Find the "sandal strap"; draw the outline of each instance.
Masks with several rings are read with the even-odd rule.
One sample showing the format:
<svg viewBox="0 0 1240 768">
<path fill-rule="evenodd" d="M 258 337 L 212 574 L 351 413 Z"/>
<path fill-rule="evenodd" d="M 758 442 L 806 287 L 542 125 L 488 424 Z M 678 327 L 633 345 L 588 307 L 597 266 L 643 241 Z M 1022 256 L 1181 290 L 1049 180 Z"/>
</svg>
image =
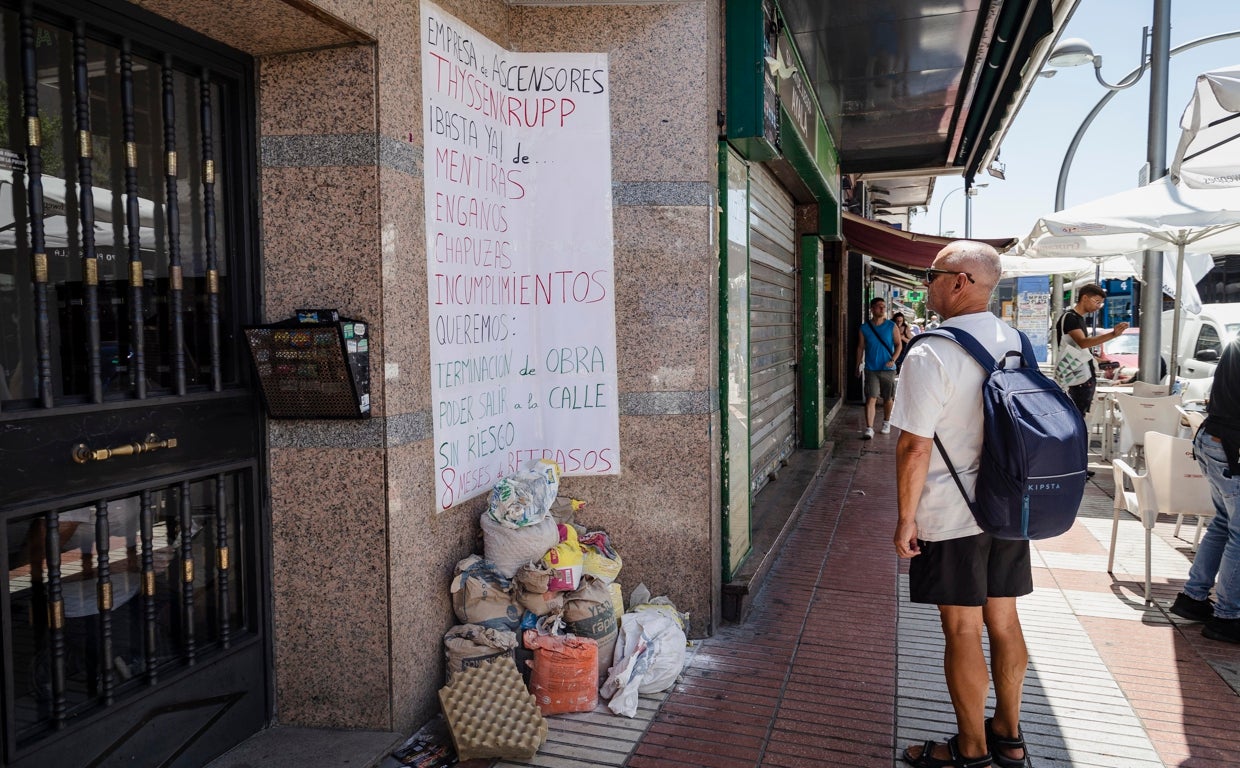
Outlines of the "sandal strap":
<svg viewBox="0 0 1240 768">
<path fill-rule="evenodd" d="M 947 743 L 952 760 L 952 764 L 957 768 L 988 768 L 993 765 L 993 759 L 992 754 L 988 752 L 980 756 L 974 757 L 966 757 L 960 754 L 958 746 L 958 735 L 950 738 Z"/>
<path fill-rule="evenodd" d="M 986 728 L 990 742 L 995 745 L 1011 749 L 1025 749 L 1025 743 L 1022 730 L 1018 726 L 1017 737 L 1007 737 L 1001 736 L 994 730 L 993 723 L 993 718 L 986 719 Z"/>
</svg>

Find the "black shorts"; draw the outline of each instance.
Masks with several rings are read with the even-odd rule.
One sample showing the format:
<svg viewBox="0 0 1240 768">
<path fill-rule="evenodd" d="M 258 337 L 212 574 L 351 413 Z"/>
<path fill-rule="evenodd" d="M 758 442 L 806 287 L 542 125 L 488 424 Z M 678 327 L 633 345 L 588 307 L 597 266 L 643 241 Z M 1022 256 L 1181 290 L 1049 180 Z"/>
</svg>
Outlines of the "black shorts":
<svg viewBox="0 0 1240 768">
<path fill-rule="evenodd" d="M 939 605 L 982 606 L 988 597 L 1018 597 L 1031 593 L 1033 588 L 1029 542 L 998 539 L 985 532 L 972 536 L 935 542 L 919 541 L 920 553 L 911 559 L 909 570 L 910 598 L 912 602 Z"/>
</svg>

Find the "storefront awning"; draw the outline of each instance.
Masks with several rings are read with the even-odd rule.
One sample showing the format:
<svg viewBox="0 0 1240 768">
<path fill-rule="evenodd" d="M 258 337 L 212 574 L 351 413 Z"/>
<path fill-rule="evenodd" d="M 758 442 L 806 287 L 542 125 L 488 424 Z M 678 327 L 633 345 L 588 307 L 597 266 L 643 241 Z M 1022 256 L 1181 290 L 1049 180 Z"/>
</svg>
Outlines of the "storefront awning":
<svg viewBox="0 0 1240 768">
<path fill-rule="evenodd" d="M 843 221 L 843 235 L 849 249 L 895 265 L 916 268 L 927 268 L 941 249 L 958 238 L 949 238 L 899 230 L 882 223 L 870 220 L 845 211 L 842 215 Z M 981 242 L 985 242 L 1002 251 L 1014 244 L 1016 238 L 995 239 L 976 238 Z"/>
</svg>

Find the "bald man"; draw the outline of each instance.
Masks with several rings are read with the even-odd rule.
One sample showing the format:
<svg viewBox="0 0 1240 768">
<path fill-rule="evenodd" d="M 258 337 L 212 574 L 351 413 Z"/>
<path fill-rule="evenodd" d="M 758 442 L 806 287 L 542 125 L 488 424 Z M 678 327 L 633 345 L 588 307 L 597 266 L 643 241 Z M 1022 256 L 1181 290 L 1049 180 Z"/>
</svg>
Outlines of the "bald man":
<svg viewBox="0 0 1240 768">
<path fill-rule="evenodd" d="M 893 542 L 900 558 L 909 558 L 910 601 L 937 605 L 945 638 L 944 671 L 959 730 L 946 744 L 931 741 L 906 748 L 902 758 L 912 766 L 978 768 L 992 764 L 1008 768 L 1029 765 L 1019 723 L 1024 680 L 1028 658 L 1015 599 L 1033 591 L 1028 541 L 999 540 L 981 530 L 933 439 L 938 435 L 968 494 L 973 499 L 983 441 L 982 385 L 988 373 L 955 341 L 930 334 L 913 345 L 902 366 L 900 396 L 891 420 L 901 431 L 896 450 L 898 519 Z M 1009 351 L 1022 349 L 1018 332 L 988 311 L 990 296 L 1001 274 L 1000 260 L 992 246 L 970 241 L 955 241 L 939 252 L 926 274 L 927 306 L 943 318 L 943 327 L 966 331 L 998 359 Z M 994 718 L 986 718 L 985 705 L 990 681 L 982 644 L 983 625 L 989 634 L 996 699 Z"/>
</svg>

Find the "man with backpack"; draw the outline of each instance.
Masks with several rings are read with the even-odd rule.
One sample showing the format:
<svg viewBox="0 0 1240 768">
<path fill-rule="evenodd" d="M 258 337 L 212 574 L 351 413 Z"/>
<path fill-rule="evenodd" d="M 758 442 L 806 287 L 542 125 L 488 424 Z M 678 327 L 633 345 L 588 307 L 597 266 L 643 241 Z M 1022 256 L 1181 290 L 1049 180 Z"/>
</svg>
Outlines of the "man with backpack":
<svg viewBox="0 0 1240 768">
<path fill-rule="evenodd" d="M 870 318 L 862 325 L 859 335 L 857 358 L 859 375 L 862 376 L 866 399 L 865 412 L 866 420 L 861 439 L 871 439 L 874 435 L 873 423 L 876 413 L 876 404 L 879 397 L 883 399 L 883 421 L 880 432 L 888 435 L 895 393 L 897 363 L 903 342 L 894 322 L 885 318 L 885 300 L 876 296 L 869 303 Z"/>
<path fill-rule="evenodd" d="M 987 310 L 989 299 L 1002 271 L 997 252 L 987 244 L 957 240 L 941 250 L 926 273 L 927 304 L 944 319 L 942 330 L 920 335 L 904 359 L 901 376 L 903 393 L 891 420 L 902 432 L 896 447 L 898 516 L 894 542 L 899 557 L 910 558 L 909 583 L 911 601 L 937 605 L 946 642 L 944 669 L 959 731 L 944 744 L 931 741 L 905 749 L 903 759 L 912 766 L 974 768 L 993 765 L 1009 768 L 1030 766 L 1019 724 L 1023 685 L 1028 659 L 1015 599 L 1033 591 L 1029 541 L 998 538 L 982 529 L 971 507 L 983 455 L 983 387 L 990 375 L 960 343 L 937 335 L 956 328 L 974 337 L 997 362 L 1023 346 L 1019 333 Z M 990 682 L 982 644 L 983 625 L 989 633 L 996 706 L 993 718 L 986 718 L 985 705 Z M 1062 403 L 1074 420 L 1071 403 Z M 1063 396 L 1049 381 L 1056 397 Z"/>
</svg>

